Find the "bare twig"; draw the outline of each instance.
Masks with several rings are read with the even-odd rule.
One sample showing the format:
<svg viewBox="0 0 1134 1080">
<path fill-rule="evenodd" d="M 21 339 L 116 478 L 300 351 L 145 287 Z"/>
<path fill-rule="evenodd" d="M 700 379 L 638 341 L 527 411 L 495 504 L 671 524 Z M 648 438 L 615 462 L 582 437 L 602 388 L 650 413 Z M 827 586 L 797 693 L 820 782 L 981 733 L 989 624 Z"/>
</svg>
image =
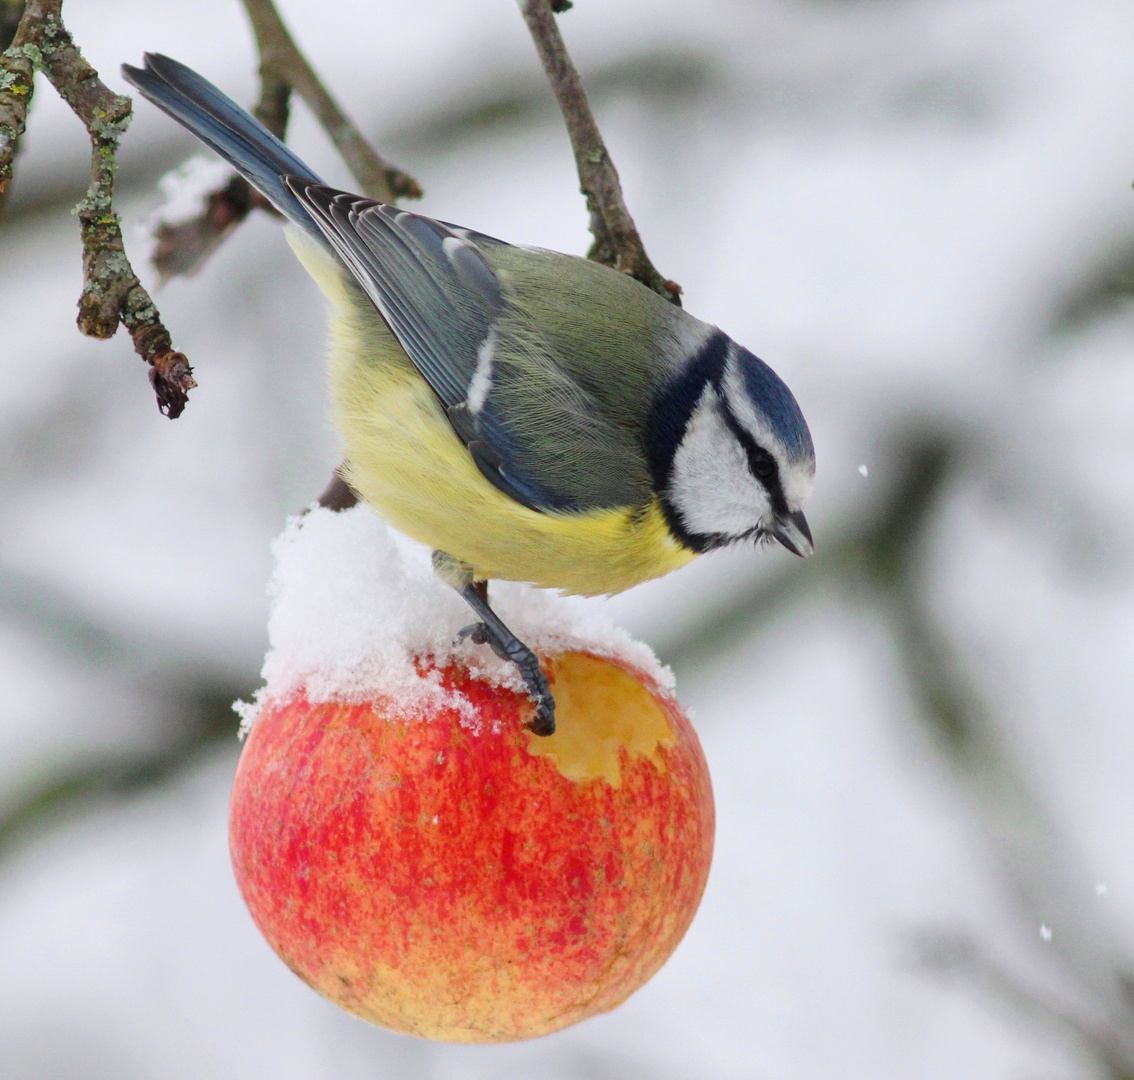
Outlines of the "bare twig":
<svg viewBox="0 0 1134 1080">
<path fill-rule="evenodd" d="M 332 98 L 297 47 L 271 0 L 245 0 L 245 7 L 252 26 L 260 58 L 261 94 L 253 113 L 279 138 L 285 138 L 293 89 L 300 94 L 329 135 L 364 193 L 387 203 L 402 198 L 420 198 L 422 191 L 414 179 L 382 159 Z M 234 175 L 226 184 L 205 197 L 202 212 L 192 220 L 175 224 L 161 223 L 155 231 L 156 244 L 151 260 L 163 278 L 194 273 L 253 208 L 275 211 L 271 204 L 241 177 Z"/>
<path fill-rule="evenodd" d="M 285 136 L 290 116 L 290 103 L 292 88 L 288 81 L 261 67 L 261 93 L 260 100 L 253 110 L 256 117 L 275 135 L 282 140 Z"/>
<path fill-rule="evenodd" d="M 366 141 L 327 91 L 294 42 L 271 0 L 244 0 L 244 6 L 252 26 L 260 57 L 262 78 L 289 85 L 300 95 L 332 140 L 364 194 L 383 202 L 393 202 L 400 198 L 419 198 L 422 193 L 416 181 L 381 158 Z"/>
<path fill-rule="evenodd" d="M 271 214 L 279 213 L 243 176 L 233 173 L 224 185 L 204 196 L 202 212 L 191 220 L 174 223 L 159 221 L 154 231 L 155 245 L 150 258 L 163 283 L 173 276 L 192 276 L 253 209 L 262 209 Z M 261 97 L 253 112 L 277 138 L 284 139 L 289 118 L 291 87 L 285 82 L 265 75 L 261 82 Z"/>
<path fill-rule="evenodd" d="M 343 478 L 341 465 L 317 501 L 318 505 L 336 512 L 340 512 L 349 509 L 358 504 L 359 497 Z"/>
<path fill-rule="evenodd" d="M 29 0 L 13 41 L 0 60 L 0 183 L 6 184 L 31 94 L 31 65 L 42 70 L 88 131 L 92 144 L 91 179 L 87 194 L 75 210 L 80 220 L 83 253 L 84 283 L 79 302 L 78 325 L 82 333 L 101 339 L 112 337 L 121 322 L 130 333 L 137 353 L 150 364 L 150 377 L 161 411 L 172 418 L 180 414 L 195 383 L 186 357 L 172 349 L 171 337 L 162 323 L 157 308 L 135 274 L 125 254 L 120 222 L 112 201 L 118 142 L 131 117 L 131 99 L 110 92 L 81 54 L 62 22 L 62 0 Z"/>
<path fill-rule="evenodd" d="M 925 929 L 914 933 L 912 940 L 916 960 L 926 969 L 940 975 L 956 975 L 985 990 L 1025 1017 L 1062 1030 L 1076 1041 L 1084 1053 L 1091 1057 L 1110 1080 L 1130 1080 L 1134 1075 L 1134 1043 L 1129 1026 L 1124 1027 L 1097 1009 L 1097 1003 L 1062 998 L 1012 969 L 966 933 L 945 929 Z"/>
<path fill-rule="evenodd" d="M 662 276 L 653 265 L 646 253 L 639 234 L 624 201 L 619 177 L 596 124 L 579 77 L 560 34 L 554 12 L 566 10 L 570 5 L 551 0 L 521 0 L 523 15 L 564 118 L 574 153 L 582 193 L 586 197 L 594 243 L 588 255 L 592 259 L 625 272 L 675 304 L 680 304 L 680 286 Z"/>
<path fill-rule="evenodd" d="M 270 95 L 269 86 L 284 94 L 284 121 L 286 125 L 286 88 L 294 88 L 330 137 L 364 194 L 390 204 L 400 198 L 420 198 L 423 191 L 414 179 L 382 159 L 368 143 L 330 95 L 298 48 L 283 22 L 272 0 L 242 0 L 255 37 L 260 58 L 263 90 L 258 116 L 271 128 L 263 110 Z M 337 471 L 318 501 L 320 505 L 339 512 L 357 504 L 358 497 Z"/>
<path fill-rule="evenodd" d="M 202 213 L 192 219 L 175 223 L 159 221 L 153 232 L 155 244 L 150 256 L 151 263 L 158 272 L 162 284 L 176 276 L 192 276 L 217 249 L 238 224 L 244 221 L 252 209 L 259 207 L 273 213 L 277 211 L 242 177 L 234 173 L 224 185 L 204 196 Z"/>
<path fill-rule="evenodd" d="M 154 231 L 155 246 L 150 258 L 163 283 L 173 276 L 192 276 L 235 228 L 256 208 L 275 214 L 279 212 L 243 177 L 234 173 L 225 184 L 205 196 L 203 210 L 196 218 L 177 223 L 159 222 Z M 261 80 L 261 97 L 253 112 L 270 131 L 282 140 L 285 136 L 290 112 L 291 87 L 287 82 L 264 73 Z"/>
</svg>

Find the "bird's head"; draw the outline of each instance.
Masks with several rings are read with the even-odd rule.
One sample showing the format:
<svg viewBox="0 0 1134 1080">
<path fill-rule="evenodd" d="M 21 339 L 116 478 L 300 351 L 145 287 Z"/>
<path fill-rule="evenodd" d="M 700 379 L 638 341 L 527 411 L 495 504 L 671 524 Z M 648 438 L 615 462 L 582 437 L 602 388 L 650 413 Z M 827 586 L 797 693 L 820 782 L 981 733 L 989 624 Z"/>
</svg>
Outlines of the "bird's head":
<svg viewBox="0 0 1134 1080">
<path fill-rule="evenodd" d="M 790 390 L 767 365 L 717 330 L 660 397 L 654 415 L 657 482 L 669 526 L 686 546 L 701 552 L 746 539 L 773 538 L 799 556 L 813 553 L 812 537 L 801 507 L 812 486 L 815 468 L 814 448 L 808 427 Z"/>
</svg>

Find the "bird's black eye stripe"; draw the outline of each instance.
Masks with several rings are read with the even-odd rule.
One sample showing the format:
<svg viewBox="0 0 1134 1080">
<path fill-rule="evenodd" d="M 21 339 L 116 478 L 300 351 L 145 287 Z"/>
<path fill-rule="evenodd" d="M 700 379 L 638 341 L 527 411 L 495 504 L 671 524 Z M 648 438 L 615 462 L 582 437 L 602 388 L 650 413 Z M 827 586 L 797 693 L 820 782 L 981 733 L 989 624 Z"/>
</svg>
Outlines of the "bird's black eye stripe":
<svg viewBox="0 0 1134 1080">
<path fill-rule="evenodd" d="M 784 496 L 777 463 L 773 455 L 767 450 L 759 445 L 751 435 L 736 419 L 727 405 L 722 403 L 721 412 L 726 425 L 745 451 L 750 471 L 753 475 L 767 490 L 773 510 L 778 514 L 787 514 L 787 504 Z"/>
</svg>

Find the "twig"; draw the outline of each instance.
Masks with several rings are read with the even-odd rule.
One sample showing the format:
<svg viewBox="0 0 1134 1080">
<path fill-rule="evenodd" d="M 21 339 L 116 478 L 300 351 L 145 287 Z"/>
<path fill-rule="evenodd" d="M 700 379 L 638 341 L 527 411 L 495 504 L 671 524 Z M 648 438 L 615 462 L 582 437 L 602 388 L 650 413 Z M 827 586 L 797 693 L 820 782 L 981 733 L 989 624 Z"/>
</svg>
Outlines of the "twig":
<svg viewBox="0 0 1134 1080">
<path fill-rule="evenodd" d="M 76 47 L 61 18 L 62 0 L 29 0 L 12 44 L 0 59 L 0 184 L 6 185 L 31 95 L 31 66 L 41 69 L 88 130 L 92 145 L 91 180 L 86 196 L 75 209 L 81 226 L 84 278 L 77 321 L 81 333 L 104 340 L 114 335 L 120 323 L 130 332 L 136 352 L 150 364 L 150 379 L 162 412 L 174 419 L 186 405 L 188 391 L 196 385 L 186 356 L 173 350 L 170 337 L 151 298 L 140 283 L 125 254 L 119 219 L 112 203 L 118 141 L 131 120 L 131 99 L 113 93 L 104 85 Z"/>
<path fill-rule="evenodd" d="M 282 140 L 285 136 L 290 116 L 290 102 L 292 87 L 287 81 L 261 67 L 261 93 L 260 100 L 253 110 L 254 115 L 274 134 Z"/>
<path fill-rule="evenodd" d="M 34 54 L 11 47 L 24 15 L 23 5 L 0 0 L 0 43 L 4 50 L 0 57 L 0 198 L 6 199 L 8 184 L 12 175 L 12 166 L 26 123 L 27 112 L 34 92 Z"/>
<path fill-rule="evenodd" d="M 286 91 L 289 86 L 299 94 L 332 140 L 364 194 L 390 204 L 400 198 L 421 198 L 422 190 L 414 179 L 382 159 L 367 142 L 324 87 L 286 28 L 272 0 L 242 0 L 258 47 L 263 93 L 257 115 L 271 128 L 262 110 L 269 97 L 269 86 L 281 88 L 284 94 L 284 121 L 286 125 Z M 358 498 L 337 471 L 318 501 L 319 505 L 339 512 L 357 504 Z"/>
<path fill-rule="evenodd" d="M 155 243 L 150 259 L 163 284 L 174 276 L 192 276 L 254 208 L 273 214 L 279 213 L 243 176 L 233 173 L 224 185 L 204 196 L 202 213 L 190 220 L 173 223 L 159 221 L 153 232 Z M 265 75 L 261 81 L 261 97 L 253 112 L 279 139 L 284 139 L 289 118 L 291 87 L 284 81 Z"/>
<path fill-rule="evenodd" d="M 1093 1003 L 1064 1000 L 1013 970 L 1006 964 L 995 958 L 967 933 L 945 929 L 926 928 L 914 932 L 911 939 L 916 961 L 924 968 L 940 975 L 959 975 L 988 992 L 1024 1016 L 1064 1031 L 1074 1039 L 1111 1080 L 1130 1080 L 1134 1075 L 1134 1043 L 1129 1027 L 1089 1007 Z"/>
<path fill-rule="evenodd" d="M 159 222 L 154 231 L 155 245 L 149 260 L 159 273 L 162 283 L 175 276 L 190 276 L 196 272 L 236 226 L 243 222 L 252 210 L 258 208 L 274 214 L 277 210 L 243 177 L 234 173 L 224 185 L 205 196 L 202 212 L 195 218 L 177 223 Z M 277 138 L 284 139 L 289 118 L 291 87 L 284 81 L 263 73 L 261 81 L 261 97 L 253 112 Z"/>
<path fill-rule="evenodd" d="M 381 158 L 334 101 L 295 44 L 271 0 L 244 0 L 260 57 L 261 95 L 253 113 L 279 138 L 285 138 L 293 88 L 304 99 L 334 143 L 364 193 L 387 203 L 401 198 L 420 198 L 422 193 L 416 181 Z M 150 259 L 163 279 L 194 274 L 239 223 L 256 207 L 275 213 L 273 206 L 241 177 L 234 175 L 228 182 L 205 197 L 202 212 L 190 221 L 159 224 L 155 232 L 156 245 Z"/>
<path fill-rule="evenodd" d="M 261 76 L 265 81 L 273 79 L 292 87 L 306 103 L 333 142 L 364 194 L 383 202 L 393 202 L 400 198 L 419 198 L 422 193 L 416 181 L 381 158 L 366 141 L 327 91 L 296 45 L 271 0 L 242 0 L 256 39 L 261 63 Z"/>
<path fill-rule="evenodd" d="M 255 191 L 243 177 L 233 174 L 224 186 L 205 195 L 203 209 L 197 217 L 176 223 L 159 221 L 153 231 L 154 245 L 149 261 L 158 272 L 161 284 L 176 276 L 192 276 L 217 249 L 230 232 L 245 219 L 253 208 Z"/>
<path fill-rule="evenodd" d="M 339 466 L 328 485 L 316 501 L 318 505 L 336 512 L 340 512 L 354 507 L 360 500 L 357 494 L 347 483 L 342 475 L 343 466 Z"/>
<path fill-rule="evenodd" d="M 0 51 L 7 49 L 11 44 L 24 12 L 24 0 L 0 0 Z"/>
<path fill-rule="evenodd" d="M 586 197 L 594 243 L 588 255 L 591 259 L 625 272 L 675 304 L 680 304 L 680 285 L 661 276 L 646 254 L 639 234 L 624 201 L 619 177 L 600 134 L 580 79 L 564 44 L 554 14 L 571 6 L 552 0 L 521 0 L 523 15 L 564 118 L 574 153 L 582 193 Z"/>
</svg>

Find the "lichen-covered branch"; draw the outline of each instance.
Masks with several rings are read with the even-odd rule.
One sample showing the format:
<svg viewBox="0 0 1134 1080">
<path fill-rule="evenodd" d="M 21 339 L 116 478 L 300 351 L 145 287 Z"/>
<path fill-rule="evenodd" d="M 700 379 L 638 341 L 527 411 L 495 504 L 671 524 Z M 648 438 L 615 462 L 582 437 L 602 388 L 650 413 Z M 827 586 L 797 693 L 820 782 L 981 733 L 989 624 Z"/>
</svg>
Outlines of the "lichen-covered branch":
<svg viewBox="0 0 1134 1080">
<path fill-rule="evenodd" d="M 31 94 L 31 67 L 41 69 L 89 132 L 92 147 L 90 184 L 86 195 L 76 209 L 80 222 L 85 280 L 79 302 L 78 326 L 84 334 L 101 339 L 112 337 L 121 323 L 132 336 L 136 352 L 150 364 L 150 377 L 161 411 L 173 418 L 181 413 L 194 382 L 187 359 L 173 350 L 171 340 L 149 295 L 141 285 L 126 256 L 118 216 L 112 204 L 118 142 L 131 117 L 131 99 L 111 92 L 84 58 L 62 22 L 62 0 L 28 0 L 14 38 L 0 60 L 1 79 L 0 104 L 0 142 L 0 183 L 6 183 Z"/>
<path fill-rule="evenodd" d="M 567 51 L 554 14 L 571 6 L 554 0 L 521 0 L 521 9 L 565 121 L 575 158 L 582 193 L 586 197 L 594 243 L 588 255 L 592 259 L 625 272 L 675 304 L 680 304 L 680 286 L 662 276 L 653 265 L 646 253 L 639 234 L 624 201 L 619 177 L 599 131 L 578 74 Z"/>
<path fill-rule="evenodd" d="M 6 199 L 14 159 L 19 147 L 34 89 L 34 51 L 28 52 L 15 38 L 24 14 L 24 5 L 10 0 L 0 0 L 0 47 L 4 50 L 0 56 L 0 200 Z"/>
</svg>

